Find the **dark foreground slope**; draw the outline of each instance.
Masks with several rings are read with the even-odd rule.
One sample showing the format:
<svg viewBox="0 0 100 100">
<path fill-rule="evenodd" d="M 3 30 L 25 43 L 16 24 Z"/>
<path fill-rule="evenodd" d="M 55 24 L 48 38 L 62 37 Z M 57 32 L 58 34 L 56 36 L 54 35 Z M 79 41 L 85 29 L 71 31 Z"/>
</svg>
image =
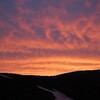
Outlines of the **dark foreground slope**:
<svg viewBox="0 0 100 100">
<path fill-rule="evenodd" d="M 74 100 L 100 100 L 100 71 L 98 70 L 94 71 L 82 71 L 70 73 L 54 76 L 50 77 L 42 76 L 35 76 L 21 75 L 13 74 L 1 73 L 0 76 L 0 100 L 55 100 L 56 97 L 50 92 L 51 91 L 54 91 L 54 89 L 61 92 L 62 93 L 66 95 Z M 38 87 L 41 87 L 50 90 L 50 91 L 48 91 L 45 90 L 40 88 Z"/>
</svg>

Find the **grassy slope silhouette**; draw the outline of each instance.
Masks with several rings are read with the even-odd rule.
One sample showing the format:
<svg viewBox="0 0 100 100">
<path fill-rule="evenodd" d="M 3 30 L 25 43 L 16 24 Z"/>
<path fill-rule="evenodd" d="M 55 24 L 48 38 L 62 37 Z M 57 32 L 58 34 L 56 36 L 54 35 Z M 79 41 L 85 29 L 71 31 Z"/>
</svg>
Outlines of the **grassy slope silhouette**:
<svg viewBox="0 0 100 100">
<path fill-rule="evenodd" d="M 38 88 L 37 86 L 40 86 L 48 89 L 53 91 L 53 89 L 55 89 L 63 93 L 69 97 L 75 100 L 91 100 L 95 99 L 96 100 L 100 100 L 100 70 L 95 70 L 93 71 L 80 71 L 69 73 L 67 73 L 55 76 L 47 77 L 49 76 L 41 76 L 23 75 L 13 74 L 5 73 L 1 73 L 0 76 L 0 100 L 55 100 L 55 98 L 52 93 L 48 92 Z"/>
</svg>

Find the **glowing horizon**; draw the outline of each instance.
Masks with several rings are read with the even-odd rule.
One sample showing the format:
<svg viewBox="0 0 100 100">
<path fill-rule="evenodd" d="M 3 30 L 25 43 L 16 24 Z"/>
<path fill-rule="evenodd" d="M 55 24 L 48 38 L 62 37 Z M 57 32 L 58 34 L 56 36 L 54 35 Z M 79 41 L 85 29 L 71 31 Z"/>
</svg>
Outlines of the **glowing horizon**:
<svg viewBox="0 0 100 100">
<path fill-rule="evenodd" d="M 69 72 L 81 70 L 93 70 L 100 69 L 100 0 L 10 0 L 8 1 L 0 0 L 0 72 L 17 73 L 21 74 L 42 75 L 54 75 Z"/>
</svg>

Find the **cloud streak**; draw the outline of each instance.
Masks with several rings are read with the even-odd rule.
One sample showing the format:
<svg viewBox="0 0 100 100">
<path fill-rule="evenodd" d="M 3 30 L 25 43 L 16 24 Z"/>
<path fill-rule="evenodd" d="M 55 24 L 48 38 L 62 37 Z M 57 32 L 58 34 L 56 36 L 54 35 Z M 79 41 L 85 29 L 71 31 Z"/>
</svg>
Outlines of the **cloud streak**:
<svg viewBox="0 0 100 100">
<path fill-rule="evenodd" d="M 76 58 L 80 59 L 84 58 L 97 60 L 100 59 L 100 7 L 100 1 L 98 0 L 43 0 L 45 1 L 39 0 L 20 0 L 14 0 L 16 1 L 9 0 L 9 2 L 5 2 L 2 0 L 0 2 L 0 7 L 3 9 L 0 9 L 0 60 L 4 60 L 21 59 L 21 60 L 31 58 L 36 58 L 40 59 L 42 57 L 57 57 Z"/>
</svg>

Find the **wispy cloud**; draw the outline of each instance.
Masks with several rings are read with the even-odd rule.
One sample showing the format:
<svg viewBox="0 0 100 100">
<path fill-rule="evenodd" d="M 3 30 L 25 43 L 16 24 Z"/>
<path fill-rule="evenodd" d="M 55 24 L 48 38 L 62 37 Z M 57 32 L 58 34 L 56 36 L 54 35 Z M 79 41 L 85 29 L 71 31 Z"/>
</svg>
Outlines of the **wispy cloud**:
<svg viewBox="0 0 100 100">
<path fill-rule="evenodd" d="M 0 58 L 1 60 L 8 59 L 21 59 L 32 58 L 49 57 L 54 56 L 59 57 L 68 57 L 75 58 L 75 57 L 79 58 L 98 59 L 100 58 L 100 6 L 100 1 L 98 0 L 43 0 L 45 1 L 39 0 L 14 0 L 16 1 L 9 0 L 9 2 L 5 2 L 2 0 L 0 2 L 0 7 L 3 9 L 0 9 Z"/>
</svg>

